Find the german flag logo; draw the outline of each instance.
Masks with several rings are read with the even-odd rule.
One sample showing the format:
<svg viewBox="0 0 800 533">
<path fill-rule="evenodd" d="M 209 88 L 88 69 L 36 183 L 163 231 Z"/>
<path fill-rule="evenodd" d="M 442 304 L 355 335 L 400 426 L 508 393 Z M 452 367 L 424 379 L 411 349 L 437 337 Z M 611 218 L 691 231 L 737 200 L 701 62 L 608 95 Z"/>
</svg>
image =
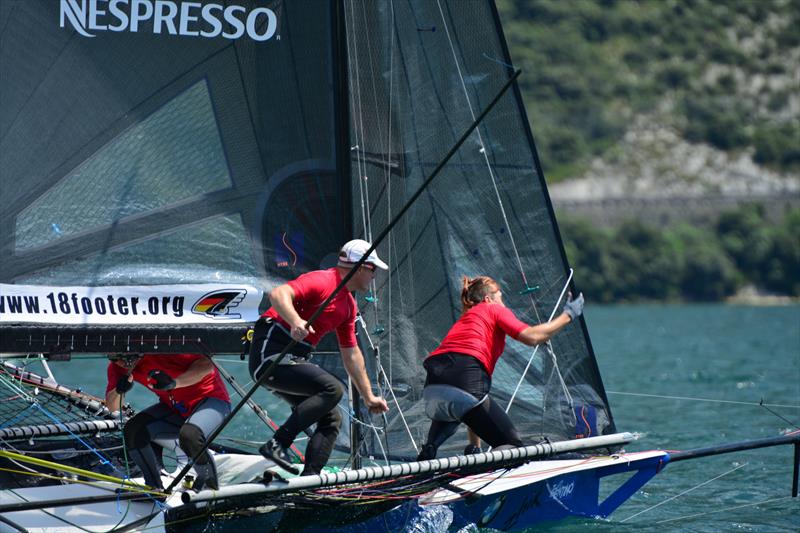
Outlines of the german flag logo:
<svg viewBox="0 0 800 533">
<path fill-rule="evenodd" d="M 241 318 L 241 314 L 232 312 L 242 301 L 248 292 L 244 289 L 229 289 L 216 291 L 207 294 L 200 298 L 192 307 L 192 313 L 201 315 L 215 319 L 228 320 Z"/>
</svg>

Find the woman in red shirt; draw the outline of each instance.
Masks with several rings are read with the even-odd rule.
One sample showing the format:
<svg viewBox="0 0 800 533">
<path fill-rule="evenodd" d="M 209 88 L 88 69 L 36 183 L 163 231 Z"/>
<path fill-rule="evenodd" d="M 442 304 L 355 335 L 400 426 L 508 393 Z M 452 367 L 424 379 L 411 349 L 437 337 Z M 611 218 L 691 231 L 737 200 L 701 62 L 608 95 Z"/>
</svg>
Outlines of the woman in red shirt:
<svg viewBox="0 0 800 533">
<path fill-rule="evenodd" d="M 460 421 L 465 423 L 474 433 L 493 447 L 504 445 L 523 446 L 522 440 L 506 412 L 488 396 L 491 385 L 491 377 L 497 361 L 503 352 L 507 335 L 529 346 L 533 346 L 546 342 L 556 333 L 582 313 L 584 301 L 582 293 L 576 300 L 568 299 L 562 313 L 551 321 L 531 327 L 521 321 L 504 305 L 499 284 L 487 275 L 470 279 L 464 276 L 461 297 L 463 314 L 452 327 L 438 347 L 423 362 L 427 372 L 425 396 L 428 415 L 433 419 L 426 443 L 418 456 L 419 460 L 434 459 L 439 446 L 456 431 Z"/>
</svg>

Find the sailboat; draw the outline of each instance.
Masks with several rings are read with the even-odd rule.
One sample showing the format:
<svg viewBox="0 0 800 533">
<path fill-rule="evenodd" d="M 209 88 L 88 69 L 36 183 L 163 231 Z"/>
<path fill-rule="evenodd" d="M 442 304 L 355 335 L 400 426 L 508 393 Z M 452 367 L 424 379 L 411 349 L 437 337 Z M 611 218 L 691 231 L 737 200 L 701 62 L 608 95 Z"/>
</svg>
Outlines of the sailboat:
<svg viewBox="0 0 800 533">
<path fill-rule="evenodd" d="M 736 449 L 800 443 L 798 434 L 694 452 L 624 452 L 636 435 L 617 431 L 584 321 L 577 321 L 538 351 L 510 342 L 494 374 L 493 397 L 504 405 L 531 446 L 463 456 L 464 432 L 451 438 L 434 461 L 414 461 L 427 428 L 422 399 L 422 361 L 458 317 L 458 276 L 488 273 L 501 283 L 509 306 L 528 323 L 539 323 L 561 308 L 565 291 L 575 289 L 498 15 L 493 2 L 339 0 L 323 3 L 241 0 L 194 2 L 174 0 L 3 1 L 0 8 L 0 348 L 12 394 L 33 409 L 17 407 L 0 421 L 1 466 L 11 474 L 0 487 L 1 526 L 19 530 L 81 527 L 88 530 L 179 529 L 217 517 L 259 520 L 260 528 L 291 531 L 396 529 L 444 508 L 453 528 L 467 523 L 509 531 L 568 516 L 607 517 L 669 462 Z M 99 409 L 67 421 L 67 408 L 53 415 L 51 437 L 44 421 L 25 421 L 24 413 L 44 407 L 41 398 L 80 398 L 91 406 L 99 401 L 50 380 L 47 360 L 108 353 L 201 353 L 211 355 L 241 353 L 247 329 L 265 306 L 264 291 L 304 272 L 332 265 L 339 245 L 356 236 L 371 241 L 391 267 L 367 295 L 359 295 L 359 337 L 373 382 L 391 404 L 385 419 L 364 414 L 354 393 L 344 407 L 351 422 L 339 445 L 349 453 L 349 466 L 306 477 L 289 477 L 258 455 L 216 448 L 222 488 L 195 492 L 178 475 L 168 479 L 169 495 L 147 493 L 117 455 L 70 464 L 65 450 L 99 452 L 110 447 L 83 437 L 118 439 L 121 419 Z M 346 379 L 333 345 L 320 344 L 314 361 Z M 45 369 L 39 375 L 22 364 L 34 360 Z M 29 459 L 46 448 L 52 452 L 38 463 Z"/>
</svg>

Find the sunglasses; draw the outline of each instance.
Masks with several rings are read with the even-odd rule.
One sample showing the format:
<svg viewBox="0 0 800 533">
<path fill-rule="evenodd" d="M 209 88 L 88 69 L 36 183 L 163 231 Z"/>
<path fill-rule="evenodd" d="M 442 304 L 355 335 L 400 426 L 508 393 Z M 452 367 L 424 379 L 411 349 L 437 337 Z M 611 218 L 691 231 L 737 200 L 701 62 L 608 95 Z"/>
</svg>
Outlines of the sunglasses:
<svg viewBox="0 0 800 533">
<path fill-rule="evenodd" d="M 376 268 L 376 266 L 372 264 L 368 263 L 364 263 L 360 266 L 372 272 L 375 272 Z"/>
</svg>

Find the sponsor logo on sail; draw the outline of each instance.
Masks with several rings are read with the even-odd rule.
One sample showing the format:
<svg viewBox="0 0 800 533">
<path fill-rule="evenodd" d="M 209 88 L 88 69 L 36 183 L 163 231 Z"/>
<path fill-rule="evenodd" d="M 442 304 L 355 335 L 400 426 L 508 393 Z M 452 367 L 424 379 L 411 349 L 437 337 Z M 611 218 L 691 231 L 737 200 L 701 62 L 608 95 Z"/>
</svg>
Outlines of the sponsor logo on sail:
<svg viewBox="0 0 800 533">
<path fill-rule="evenodd" d="M 243 301 L 247 293 L 245 289 L 234 289 L 232 290 L 221 290 L 208 293 L 203 296 L 193 305 L 192 310 L 193 313 L 202 315 L 216 319 L 237 319 L 241 318 L 241 314 L 233 312 L 238 305 Z"/>
<path fill-rule="evenodd" d="M 277 28 L 277 16 L 273 10 L 265 7 L 258 7 L 250 10 L 237 4 L 227 5 L 186 1 L 162 0 L 60 0 L 60 25 L 63 29 L 69 25 L 81 36 L 93 37 L 99 32 L 146 32 L 193 37 L 213 38 L 220 37 L 233 40 L 246 36 L 256 41 L 267 41 L 275 35 Z"/>
</svg>

